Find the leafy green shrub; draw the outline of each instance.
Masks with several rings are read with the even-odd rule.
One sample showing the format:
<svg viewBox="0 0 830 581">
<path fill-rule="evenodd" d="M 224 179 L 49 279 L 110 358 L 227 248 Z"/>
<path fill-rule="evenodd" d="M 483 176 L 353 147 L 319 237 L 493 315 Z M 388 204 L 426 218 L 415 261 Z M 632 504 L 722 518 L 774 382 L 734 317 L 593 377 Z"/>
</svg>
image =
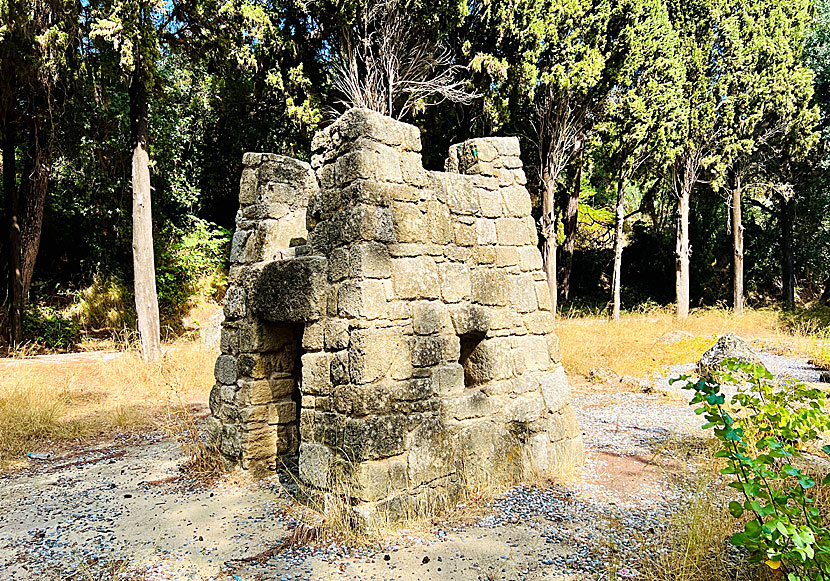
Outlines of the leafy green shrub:
<svg viewBox="0 0 830 581">
<path fill-rule="evenodd" d="M 193 297 L 201 292 L 210 298 L 219 298 L 225 287 L 231 234 L 229 230 L 203 220 L 194 219 L 191 227 L 179 234 L 175 240 L 160 251 L 157 259 L 156 279 L 160 310 L 163 319 L 169 322 L 180 317 L 189 306 Z"/>
<path fill-rule="evenodd" d="M 728 465 L 720 471 L 736 478 L 729 485 L 741 494 L 744 502 L 731 501 L 728 508 L 734 517 L 745 520 L 743 530 L 732 536 L 732 544 L 745 548 L 756 562 L 764 561 L 770 568 L 781 572 L 788 581 L 830 581 L 830 529 L 826 525 L 827 516 L 816 503 L 817 479 L 802 456 L 802 451 L 816 445 L 821 433 L 830 429 L 830 417 L 825 413 L 826 393 L 795 381 L 776 382 L 765 368 L 727 359 L 726 368 L 718 380 L 739 387 L 728 403 L 726 395 L 718 383 L 704 380 L 688 381 L 684 387 L 695 392 L 690 404 L 697 406 L 695 412 L 708 420 L 703 429 L 711 429 L 721 445 L 715 456 L 726 459 Z M 826 476 L 818 486 L 830 486 L 830 476 Z M 830 455 L 830 446 L 823 446 L 823 452 Z"/>
<path fill-rule="evenodd" d="M 48 348 L 68 349 L 78 342 L 80 335 L 80 326 L 78 322 L 64 316 L 59 310 L 49 306 L 33 305 L 26 311 L 23 321 L 24 335 L 33 342 Z"/>
</svg>

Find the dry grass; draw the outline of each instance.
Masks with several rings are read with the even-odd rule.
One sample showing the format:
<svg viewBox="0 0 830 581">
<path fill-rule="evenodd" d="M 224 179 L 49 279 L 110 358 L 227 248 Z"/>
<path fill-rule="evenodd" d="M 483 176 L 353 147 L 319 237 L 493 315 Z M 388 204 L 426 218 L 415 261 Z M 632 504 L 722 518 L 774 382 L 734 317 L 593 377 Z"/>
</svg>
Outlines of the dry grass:
<svg viewBox="0 0 830 581">
<path fill-rule="evenodd" d="M 685 504 L 681 504 L 666 533 L 654 540 L 660 545 L 660 556 L 654 566 L 644 568 L 643 572 L 650 581 L 722 581 L 759 580 L 759 567 L 748 563 L 730 546 L 729 538 L 742 527 L 740 523 L 732 517 L 727 508 L 727 499 L 729 495 L 723 487 L 703 482 L 712 482 L 712 478 L 703 479 L 697 490 L 687 497 Z"/>
<path fill-rule="evenodd" d="M 134 350 L 105 355 L 91 354 L 0 363 L 0 471 L 26 462 L 26 453 L 64 447 L 79 441 L 148 429 L 166 429 L 174 433 L 182 432 L 181 422 L 189 419 L 193 405 L 203 405 L 213 381 L 212 372 L 216 354 L 197 343 L 182 342 L 168 346 L 162 359 L 156 363 L 146 364 Z"/>
<path fill-rule="evenodd" d="M 592 369 L 607 367 L 621 376 L 640 377 L 664 370 L 666 366 L 696 361 L 715 341 L 718 336 L 732 331 L 747 339 L 759 339 L 808 354 L 821 343 L 821 338 L 806 328 L 795 328 L 782 322 L 778 310 L 748 310 L 741 318 L 724 309 L 700 309 L 694 311 L 687 321 L 677 322 L 670 311 L 660 310 L 645 314 L 625 314 L 619 324 L 601 317 L 563 318 L 557 321 L 557 330 L 560 340 L 563 363 L 568 373 L 588 376 Z M 672 344 L 661 342 L 659 338 L 674 330 L 690 332 L 693 337 Z M 825 354 L 829 349 L 824 341 Z"/>
</svg>

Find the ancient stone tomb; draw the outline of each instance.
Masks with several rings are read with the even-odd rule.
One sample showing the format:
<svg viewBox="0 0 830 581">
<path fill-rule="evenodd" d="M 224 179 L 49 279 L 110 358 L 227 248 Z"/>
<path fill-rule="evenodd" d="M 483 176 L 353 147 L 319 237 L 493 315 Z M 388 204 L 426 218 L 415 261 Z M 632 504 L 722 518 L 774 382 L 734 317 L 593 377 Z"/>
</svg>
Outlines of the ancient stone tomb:
<svg viewBox="0 0 830 581">
<path fill-rule="evenodd" d="M 284 462 L 298 463 L 300 480 L 319 491 L 330 490 L 335 469 L 349 477 L 351 501 L 359 514 L 397 515 L 413 505 L 447 497 L 474 470 L 495 478 L 519 478 L 526 470 L 557 471 L 582 462 L 582 445 L 559 355 L 535 225 L 516 138 L 477 138 L 452 147 L 444 172 L 427 171 L 422 167 L 418 129 L 366 110 L 353 109 L 313 138 L 312 164 L 273 154 L 246 153 L 231 255 L 232 263 L 215 385 L 211 393 L 208 435 L 228 461 L 256 475 L 275 470 Z"/>
</svg>

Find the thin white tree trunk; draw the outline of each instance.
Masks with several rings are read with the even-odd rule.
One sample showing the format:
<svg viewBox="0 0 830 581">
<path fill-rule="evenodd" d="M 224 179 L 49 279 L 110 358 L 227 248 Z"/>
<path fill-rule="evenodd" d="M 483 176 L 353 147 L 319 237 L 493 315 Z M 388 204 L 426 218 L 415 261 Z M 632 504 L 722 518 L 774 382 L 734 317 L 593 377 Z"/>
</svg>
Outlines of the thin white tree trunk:
<svg viewBox="0 0 830 581">
<path fill-rule="evenodd" d="M 732 223 L 733 245 L 734 256 L 733 257 L 733 310 L 736 315 L 742 315 L 744 311 L 744 246 L 741 204 L 742 192 L 740 182 L 740 178 L 737 178 L 736 187 L 732 194 Z"/>
<path fill-rule="evenodd" d="M 544 192 L 542 202 L 542 232 L 544 240 L 543 245 L 543 255 L 544 267 L 549 289 L 552 313 L 556 316 L 558 298 L 557 285 L 557 276 L 556 255 L 557 243 L 555 215 L 555 195 L 556 181 L 546 171 L 543 175 Z"/>
<path fill-rule="evenodd" d="M 159 312 L 155 279 L 149 161 L 147 142 L 148 130 L 148 113 L 146 89 L 137 65 L 130 93 L 131 117 L 133 138 L 132 171 L 133 206 L 132 210 L 133 228 L 133 252 L 136 311 L 143 358 L 147 361 L 156 361 L 161 353 Z"/>
<path fill-rule="evenodd" d="M 622 255 L 624 243 L 624 234 L 623 230 L 625 218 L 624 207 L 625 179 L 621 174 L 619 181 L 618 187 L 615 222 L 614 251 L 614 261 L 612 277 L 612 314 L 614 321 L 620 321 L 621 299 L 621 273 Z"/>
<path fill-rule="evenodd" d="M 677 214 L 676 253 L 676 315 L 679 320 L 687 319 L 689 314 L 690 284 L 689 261 L 690 254 L 689 237 L 689 216 L 691 187 L 686 183 L 682 189 L 678 199 Z"/>
</svg>

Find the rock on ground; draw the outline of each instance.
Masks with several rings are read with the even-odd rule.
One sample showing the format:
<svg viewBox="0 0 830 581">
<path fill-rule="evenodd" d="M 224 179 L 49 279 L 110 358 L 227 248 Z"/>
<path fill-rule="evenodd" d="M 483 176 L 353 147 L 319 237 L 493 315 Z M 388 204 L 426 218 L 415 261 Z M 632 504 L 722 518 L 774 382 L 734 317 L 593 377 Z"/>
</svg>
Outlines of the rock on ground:
<svg viewBox="0 0 830 581">
<path fill-rule="evenodd" d="M 702 378 L 713 379 L 715 374 L 724 369 L 724 361 L 728 359 L 735 359 L 750 364 L 764 366 L 761 358 L 753 351 L 745 340 L 733 333 L 730 333 L 719 338 L 713 347 L 704 353 L 697 365 L 696 369 Z"/>
</svg>

